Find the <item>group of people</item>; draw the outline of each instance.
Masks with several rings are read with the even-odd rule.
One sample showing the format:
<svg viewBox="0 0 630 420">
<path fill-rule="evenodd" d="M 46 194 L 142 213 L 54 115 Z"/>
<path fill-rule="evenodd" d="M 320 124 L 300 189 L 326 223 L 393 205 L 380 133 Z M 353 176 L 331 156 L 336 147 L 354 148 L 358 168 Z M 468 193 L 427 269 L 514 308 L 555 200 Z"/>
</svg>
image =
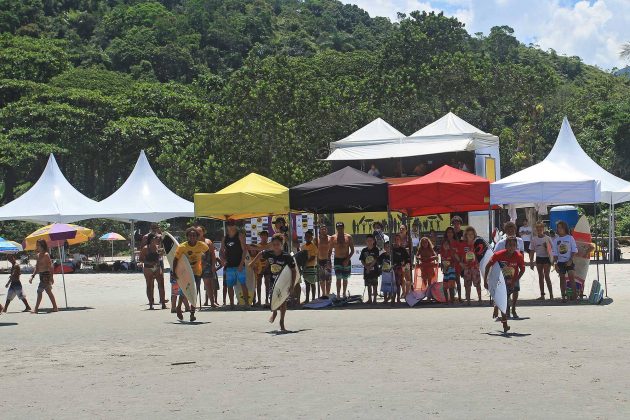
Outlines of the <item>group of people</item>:
<svg viewBox="0 0 630 420">
<path fill-rule="evenodd" d="M 547 234 L 543 223 L 536 223 L 533 231 L 526 220 L 518 230 L 514 222 L 504 224 L 504 236 L 494 245 L 494 254 L 484 273 L 480 272 L 480 263 L 487 249 L 487 243 L 479 237 L 472 226 L 462 229 L 462 218 L 455 216 L 439 242 L 434 237 L 421 237 L 416 243 L 403 227 L 391 243 L 380 222 L 375 222 L 359 258 L 363 267 L 364 284 L 368 297 L 367 303 L 375 304 L 379 295 L 379 278 L 384 302 L 394 304 L 417 288 L 426 289 L 438 280 L 438 271 L 442 273 L 443 292 L 446 302 L 471 304 L 471 291 L 475 287 L 477 302 L 482 303 L 481 283 L 483 273 L 484 288 L 488 288 L 487 279 L 492 265 L 497 262 L 501 265 L 509 298 L 507 313 L 499 315 L 495 306 L 493 316 L 501 320 L 507 332 L 507 316 L 516 317 L 521 278 L 525 271 L 525 254 L 529 255 L 529 266 L 538 273 L 541 300 L 546 299 L 546 290 L 553 300 L 553 290 L 550 274 L 552 266 L 559 273 L 562 302 L 579 297 L 575 280 L 575 263 L 573 259 L 579 251 L 566 222 L 558 222 L 557 231 L 552 237 Z M 226 231 L 218 254 L 204 227 L 197 225 L 186 229 L 186 240 L 177 247 L 171 269 L 171 311 L 183 320 L 182 305 L 190 314 L 190 319 L 194 322 L 196 308 L 190 304 L 179 288 L 175 272 L 181 257 L 186 256 L 194 274 L 197 290 L 204 284 L 205 306 L 219 307 L 219 269 L 223 268 L 223 306 L 228 298 L 230 307 L 234 310 L 237 285 L 245 306 L 269 306 L 274 285 L 281 271 L 288 266 L 292 273 L 293 297 L 300 303 L 300 277 L 304 279 L 306 292 L 305 303 L 315 299 L 316 295 L 327 296 L 331 294 L 333 269 L 335 275 L 337 297 L 346 296 L 355 246 L 352 235 L 345 233 L 344 222 L 336 222 L 334 234 L 330 236 L 326 224 L 319 225 L 317 234 L 307 231 L 295 257 L 291 256 L 289 235 L 285 219 L 279 216 L 274 222 L 274 234 L 263 231 L 257 244 L 247 244 L 234 219 L 226 221 Z M 153 224 L 149 233 L 142 238 L 139 257 L 146 281 L 146 292 L 150 309 L 154 309 L 154 286 L 157 282 L 161 307 L 166 310 L 168 301 L 165 286 L 162 235 L 158 225 Z M 38 275 L 37 301 L 33 313 L 38 311 L 44 292 L 49 296 L 54 311 L 58 310 L 53 291 L 53 263 L 45 240 L 37 241 L 37 261 L 30 283 Z M 24 303 L 25 311 L 31 311 L 20 280 L 20 267 L 14 255 L 9 255 L 11 266 L 6 303 L 0 310 L 5 312 L 11 301 L 17 296 Z M 254 290 L 248 290 L 246 272 L 249 268 L 256 277 Z M 287 302 L 279 308 L 281 330 L 285 328 L 284 324 Z M 277 312 L 273 312 L 270 321 L 275 321 Z M 465 293 L 462 298 L 462 278 Z"/>
</svg>

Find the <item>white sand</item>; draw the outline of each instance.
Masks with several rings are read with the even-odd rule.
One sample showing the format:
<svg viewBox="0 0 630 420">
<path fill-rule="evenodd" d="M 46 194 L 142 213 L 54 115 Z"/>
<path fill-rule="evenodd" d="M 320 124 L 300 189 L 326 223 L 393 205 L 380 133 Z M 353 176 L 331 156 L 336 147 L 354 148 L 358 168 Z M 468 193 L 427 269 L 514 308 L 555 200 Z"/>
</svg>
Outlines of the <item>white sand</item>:
<svg viewBox="0 0 630 420">
<path fill-rule="evenodd" d="M 169 311 L 147 311 L 142 275 L 67 275 L 69 305 L 88 309 L 36 315 L 19 313 L 23 303 L 14 300 L 8 314 L 0 316 L 0 347 L 2 366 L 0 393 L 0 419 L 49 418 L 150 418 L 183 417 L 214 418 L 221 416 L 236 418 L 392 418 L 433 416 L 446 418 L 626 418 L 630 415 L 629 265 L 608 266 L 609 294 L 615 301 L 603 306 L 523 304 L 518 313 L 524 319 L 511 322 L 513 335 L 500 336 L 500 324 L 492 321 L 490 308 L 429 306 L 391 309 L 296 310 L 288 313 L 286 326 L 297 333 L 275 336 L 266 311 L 235 312 L 205 311 L 198 315 L 199 325 L 180 324 Z M 537 297 L 537 281 L 529 270 L 522 282 L 525 299 Z M 63 306 L 61 278 L 56 276 L 55 294 Z M 36 285 L 26 285 L 29 300 L 34 304 Z M 359 279 L 353 279 L 352 293 L 361 293 L 363 288 Z M 43 307 L 50 308 L 46 297 Z"/>
</svg>

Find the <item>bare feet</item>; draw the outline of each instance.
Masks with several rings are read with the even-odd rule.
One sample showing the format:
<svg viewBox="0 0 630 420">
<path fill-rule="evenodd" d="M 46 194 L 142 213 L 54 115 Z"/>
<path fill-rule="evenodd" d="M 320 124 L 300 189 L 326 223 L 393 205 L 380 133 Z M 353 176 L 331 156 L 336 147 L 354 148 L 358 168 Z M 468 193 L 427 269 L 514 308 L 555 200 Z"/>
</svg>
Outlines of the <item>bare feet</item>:
<svg viewBox="0 0 630 420">
<path fill-rule="evenodd" d="M 275 312 L 274 311 L 269 319 L 269 323 L 274 323 L 275 320 L 277 316 L 277 313 Z"/>
<path fill-rule="evenodd" d="M 504 334 L 508 332 L 510 329 L 510 328 L 507 323 L 508 322 L 503 322 L 503 324 Z"/>
<path fill-rule="evenodd" d="M 181 310 L 177 310 L 176 313 L 177 313 L 177 317 L 180 321 L 183 320 L 183 314 Z"/>
<path fill-rule="evenodd" d="M 196 319 L 195 315 L 193 315 L 195 314 L 191 312 L 190 317 L 190 322 L 194 322 Z"/>
</svg>

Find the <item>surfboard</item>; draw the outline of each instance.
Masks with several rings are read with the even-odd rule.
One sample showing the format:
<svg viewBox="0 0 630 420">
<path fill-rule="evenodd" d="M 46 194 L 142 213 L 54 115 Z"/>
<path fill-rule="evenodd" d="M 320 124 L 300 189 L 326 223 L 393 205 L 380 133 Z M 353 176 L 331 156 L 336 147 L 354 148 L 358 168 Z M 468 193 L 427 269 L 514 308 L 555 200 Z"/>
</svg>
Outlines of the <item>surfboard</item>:
<svg viewBox="0 0 630 420">
<path fill-rule="evenodd" d="M 432 298 L 438 302 L 442 303 L 446 303 L 447 301 L 446 295 L 445 295 L 443 286 L 444 282 L 436 282 L 431 285 L 428 290 L 426 294 L 428 297 Z"/>
<path fill-rule="evenodd" d="M 581 216 L 573 231 L 573 236 L 576 242 L 578 253 L 573 259 L 575 266 L 575 276 L 576 286 L 580 294 L 584 293 L 590 262 L 590 256 L 593 249 L 590 225 L 586 216 Z"/>
<path fill-rule="evenodd" d="M 251 261 L 250 255 L 246 255 L 245 260 L 246 280 L 246 284 L 248 291 L 248 300 L 247 305 L 252 306 L 256 287 L 256 277 L 255 273 L 253 269 L 248 266 Z M 239 305 L 246 305 L 245 300 L 243 294 L 242 285 L 237 281 L 234 288 L 237 301 Z"/>
<path fill-rule="evenodd" d="M 303 305 L 304 308 L 313 309 L 319 309 L 331 306 L 333 305 L 333 303 L 337 298 L 335 294 L 331 294 L 328 296 L 323 296 Z"/>
<path fill-rule="evenodd" d="M 285 266 L 280 273 L 278 277 L 273 286 L 272 294 L 271 299 L 271 311 L 279 310 L 278 309 L 288 298 L 292 291 L 292 274 L 291 269 L 287 266 Z"/>
<path fill-rule="evenodd" d="M 426 291 L 431 284 L 437 282 L 438 278 L 438 268 L 437 263 L 434 267 L 433 271 L 433 275 L 428 284 L 424 283 L 422 278 L 421 271 L 421 265 L 417 264 L 414 270 L 414 290 L 419 290 Z"/>
<path fill-rule="evenodd" d="M 417 303 L 426 298 L 427 294 L 427 290 L 414 290 L 407 294 L 406 298 L 405 299 L 409 306 L 412 307 L 416 305 Z"/>
<path fill-rule="evenodd" d="M 173 267 L 173 262 L 176 250 L 179 244 L 177 240 L 169 233 L 165 232 L 163 235 L 162 245 L 163 245 L 167 260 L 169 265 L 169 269 Z M 177 295 L 179 291 L 179 287 L 177 283 L 171 284 L 171 295 Z"/>
<path fill-rule="evenodd" d="M 496 306 L 504 313 L 507 311 L 507 290 L 504 277 L 499 264 L 495 263 L 488 276 L 488 290 Z M 486 267 L 494 254 L 485 240 L 478 238 L 475 244 L 475 253 L 479 259 L 479 267 L 482 279 L 484 278 Z"/>
</svg>

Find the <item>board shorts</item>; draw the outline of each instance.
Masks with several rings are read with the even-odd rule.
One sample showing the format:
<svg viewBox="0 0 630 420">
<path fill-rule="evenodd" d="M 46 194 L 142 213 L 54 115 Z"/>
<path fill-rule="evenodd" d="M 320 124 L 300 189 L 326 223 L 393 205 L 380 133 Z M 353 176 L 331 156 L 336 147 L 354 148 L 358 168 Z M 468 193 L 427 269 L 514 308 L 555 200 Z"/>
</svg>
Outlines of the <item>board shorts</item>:
<svg viewBox="0 0 630 420">
<path fill-rule="evenodd" d="M 171 275 L 170 281 L 171 287 L 171 294 L 172 296 L 179 295 L 180 289 L 178 284 L 175 278 Z"/>
<path fill-rule="evenodd" d="M 364 285 L 367 287 L 374 286 L 378 286 L 378 275 L 372 275 L 364 275 Z"/>
<path fill-rule="evenodd" d="M 327 259 L 323 260 L 319 259 L 321 260 L 318 260 L 318 275 L 319 281 L 330 281 L 332 277 L 331 270 L 329 266 L 331 261 Z"/>
<path fill-rule="evenodd" d="M 42 272 L 40 273 L 39 274 L 39 278 L 40 282 L 37 289 L 37 293 L 41 293 L 45 291 L 51 291 L 54 281 L 50 272 Z"/>
<path fill-rule="evenodd" d="M 344 257 L 342 258 L 334 258 L 334 265 L 335 275 L 337 280 L 342 280 L 347 281 L 351 274 L 351 264 L 344 266 L 343 263 L 348 257 Z"/>
<path fill-rule="evenodd" d="M 506 287 L 508 295 L 509 295 L 515 292 L 519 292 L 520 290 L 520 280 L 516 282 L 515 282 L 513 286 L 514 287 L 510 287 L 508 282 L 506 280 Z"/>
<path fill-rule="evenodd" d="M 306 283 L 311 284 L 316 284 L 317 282 L 318 275 L 316 266 L 312 266 L 308 267 L 305 267 L 303 271 L 303 277 Z"/>
<path fill-rule="evenodd" d="M 202 277 L 205 278 L 210 278 L 213 276 L 213 272 L 212 267 L 210 264 L 204 264 L 202 273 Z"/>
<path fill-rule="evenodd" d="M 559 274 L 564 275 L 568 273 L 570 271 L 574 271 L 575 269 L 575 265 L 573 264 L 569 266 L 568 264 L 567 266 L 567 262 L 558 262 L 557 265 Z"/>
<path fill-rule="evenodd" d="M 443 276 L 444 288 L 452 288 L 456 287 L 456 280 L 458 276 L 457 272 L 454 267 L 450 267 L 444 272 Z"/>
<path fill-rule="evenodd" d="M 9 302 L 13 300 L 16 296 L 21 300 L 26 298 L 26 296 L 23 291 L 23 288 L 21 283 L 16 283 L 18 284 L 11 284 L 7 292 L 7 299 L 6 297 L 7 302 Z"/>
<path fill-rule="evenodd" d="M 480 285 L 481 281 L 481 276 L 480 271 L 479 269 L 475 267 L 470 267 L 472 268 L 465 268 L 463 273 L 464 277 L 465 285 L 467 286 L 474 285 L 475 287 Z"/>
<path fill-rule="evenodd" d="M 551 261 L 549 257 L 538 257 L 537 255 L 536 260 L 536 264 L 541 265 L 550 265 L 551 263 Z"/>
<path fill-rule="evenodd" d="M 226 283 L 227 287 L 234 287 L 238 281 L 242 285 L 246 285 L 246 270 L 244 266 L 240 272 L 237 267 L 226 267 L 225 270 Z"/>
<path fill-rule="evenodd" d="M 391 294 L 396 292 L 397 288 L 395 284 L 394 277 L 394 272 L 392 271 L 384 271 L 385 272 L 382 272 L 381 293 L 387 293 Z"/>
</svg>

